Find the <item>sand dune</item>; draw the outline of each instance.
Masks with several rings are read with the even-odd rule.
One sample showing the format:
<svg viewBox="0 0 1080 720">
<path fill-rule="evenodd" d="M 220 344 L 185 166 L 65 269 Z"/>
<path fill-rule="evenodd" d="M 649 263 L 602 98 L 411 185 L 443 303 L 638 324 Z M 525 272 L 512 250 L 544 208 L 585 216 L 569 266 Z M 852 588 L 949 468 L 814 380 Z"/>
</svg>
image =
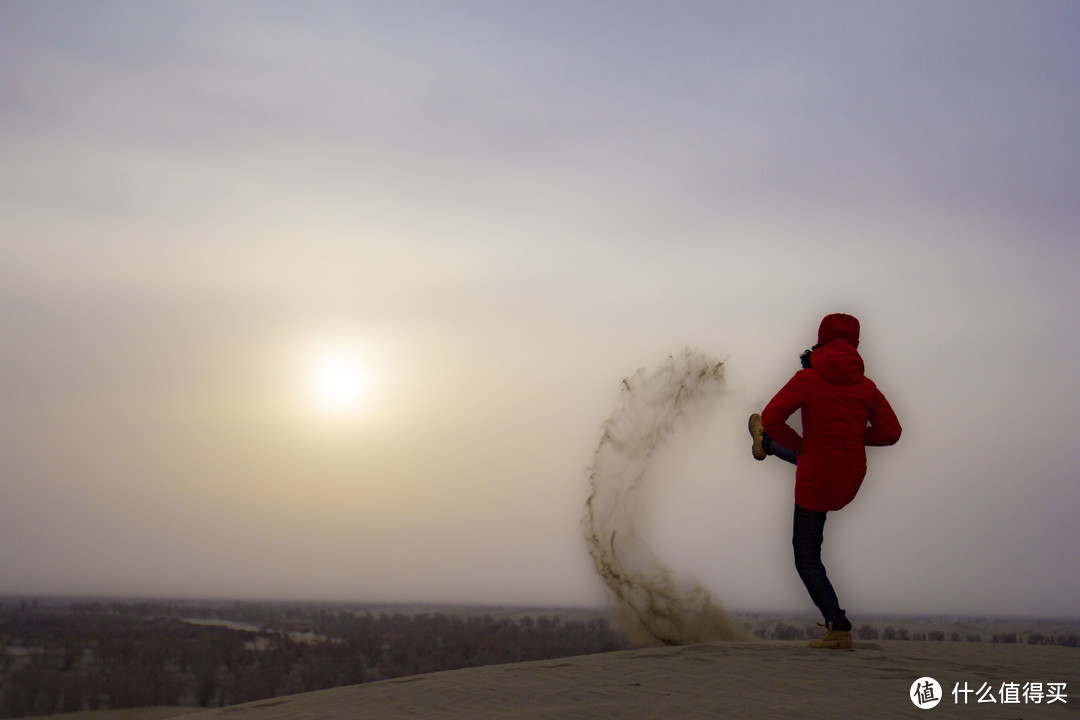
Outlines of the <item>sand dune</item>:
<svg viewBox="0 0 1080 720">
<path fill-rule="evenodd" d="M 540 718 L 845 718 L 890 717 L 1054 718 L 1080 717 L 1080 649 L 1014 644 L 895 641 L 859 644 L 854 652 L 812 650 L 803 642 L 758 641 L 643 649 L 547 661 L 494 666 L 423 675 L 272 699 L 191 714 L 184 720 L 343 720 L 347 719 Z M 917 708 L 908 697 L 913 682 L 926 675 L 941 683 L 944 698 L 935 709 Z M 1041 682 L 1045 693 L 1042 702 L 1001 703 L 1002 685 Z M 985 684 L 998 702 L 979 704 L 976 691 L 969 695 L 967 706 L 955 702 L 952 691 L 956 684 L 978 691 Z M 1065 702 L 1047 703 L 1049 683 L 1065 683 Z M 105 717 L 101 720 L 137 720 L 132 716 Z"/>
</svg>

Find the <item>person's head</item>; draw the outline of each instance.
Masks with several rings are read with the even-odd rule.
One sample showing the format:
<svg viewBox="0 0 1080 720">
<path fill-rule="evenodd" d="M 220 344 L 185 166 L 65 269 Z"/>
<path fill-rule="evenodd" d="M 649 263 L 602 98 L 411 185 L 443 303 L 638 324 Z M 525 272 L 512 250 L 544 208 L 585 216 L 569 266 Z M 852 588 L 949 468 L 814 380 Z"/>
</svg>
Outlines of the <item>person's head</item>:
<svg viewBox="0 0 1080 720">
<path fill-rule="evenodd" d="M 860 327 L 858 319 L 854 316 L 841 313 L 835 313 L 825 316 L 819 327 L 818 338 L 818 345 L 823 345 L 837 339 L 843 340 L 857 349 L 859 343 Z"/>
</svg>

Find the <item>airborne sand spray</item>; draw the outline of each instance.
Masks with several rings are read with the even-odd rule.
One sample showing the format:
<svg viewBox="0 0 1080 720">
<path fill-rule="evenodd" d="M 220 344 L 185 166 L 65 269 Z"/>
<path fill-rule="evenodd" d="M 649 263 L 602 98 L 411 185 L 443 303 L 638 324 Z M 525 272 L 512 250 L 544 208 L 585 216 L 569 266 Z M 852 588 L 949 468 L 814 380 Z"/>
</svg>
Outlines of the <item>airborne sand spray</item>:
<svg viewBox="0 0 1080 720">
<path fill-rule="evenodd" d="M 603 433 L 595 452 L 589 480 L 590 488 L 583 525 L 587 545 L 597 571 L 613 597 L 617 619 L 626 623 L 633 636 L 670 645 L 719 640 L 743 639 L 746 634 L 696 579 L 676 576 L 657 556 L 637 532 L 643 517 L 638 501 L 644 484 L 664 480 L 647 476 L 652 457 L 681 423 L 692 421 L 717 400 L 723 385 L 723 363 L 687 349 L 680 355 L 671 357 L 655 372 L 647 375 L 643 369 L 623 380 L 617 408 L 603 426 Z"/>
</svg>

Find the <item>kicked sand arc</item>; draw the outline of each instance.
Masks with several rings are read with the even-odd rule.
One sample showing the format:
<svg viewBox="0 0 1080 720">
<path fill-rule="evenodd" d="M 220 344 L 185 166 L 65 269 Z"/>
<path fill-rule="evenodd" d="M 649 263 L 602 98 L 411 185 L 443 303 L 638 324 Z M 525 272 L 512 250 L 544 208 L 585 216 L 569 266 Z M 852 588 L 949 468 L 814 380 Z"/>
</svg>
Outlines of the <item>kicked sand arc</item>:
<svg viewBox="0 0 1080 720">
<path fill-rule="evenodd" d="M 723 362 L 688 349 L 670 358 L 651 374 L 642 370 L 623 380 L 616 409 L 603 425 L 602 435 L 594 453 L 583 525 L 586 543 L 596 569 L 612 597 L 616 616 L 637 639 L 672 645 L 746 638 L 746 634 L 698 580 L 673 573 L 637 532 L 644 513 L 637 502 L 644 483 L 663 479 L 650 479 L 648 471 L 653 455 L 681 424 L 691 420 L 718 400 L 723 386 Z"/>
</svg>

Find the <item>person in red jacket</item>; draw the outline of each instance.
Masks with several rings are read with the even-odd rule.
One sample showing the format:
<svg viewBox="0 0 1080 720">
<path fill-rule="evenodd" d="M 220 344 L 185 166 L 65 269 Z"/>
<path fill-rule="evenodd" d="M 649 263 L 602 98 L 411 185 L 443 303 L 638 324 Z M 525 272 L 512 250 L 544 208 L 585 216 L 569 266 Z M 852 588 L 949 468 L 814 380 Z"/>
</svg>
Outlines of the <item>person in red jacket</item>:
<svg viewBox="0 0 1080 720">
<path fill-rule="evenodd" d="M 864 371 L 864 363 L 858 352 L 860 321 L 848 314 L 829 314 L 820 323 L 817 345 L 803 357 L 803 366 L 758 414 L 751 415 L 749 424 L 755 458 L 761 460 L 771 454 L 796 464 L 793 546 L 796 568 L 812 599 L 825 618 L 826 637 L 810 642 L 813 647 L 852 648 L 851 625 L 840 605 L 820 557 L 826 512 L 839 510 L 852 501 L 861 486 L 867 470 L 865 446 L 890 446 L 899 440 L 902 428 L 886 398 Z M 802 436 L 786 422 L 796 410 L 801 410 Z"/>
</svg>

